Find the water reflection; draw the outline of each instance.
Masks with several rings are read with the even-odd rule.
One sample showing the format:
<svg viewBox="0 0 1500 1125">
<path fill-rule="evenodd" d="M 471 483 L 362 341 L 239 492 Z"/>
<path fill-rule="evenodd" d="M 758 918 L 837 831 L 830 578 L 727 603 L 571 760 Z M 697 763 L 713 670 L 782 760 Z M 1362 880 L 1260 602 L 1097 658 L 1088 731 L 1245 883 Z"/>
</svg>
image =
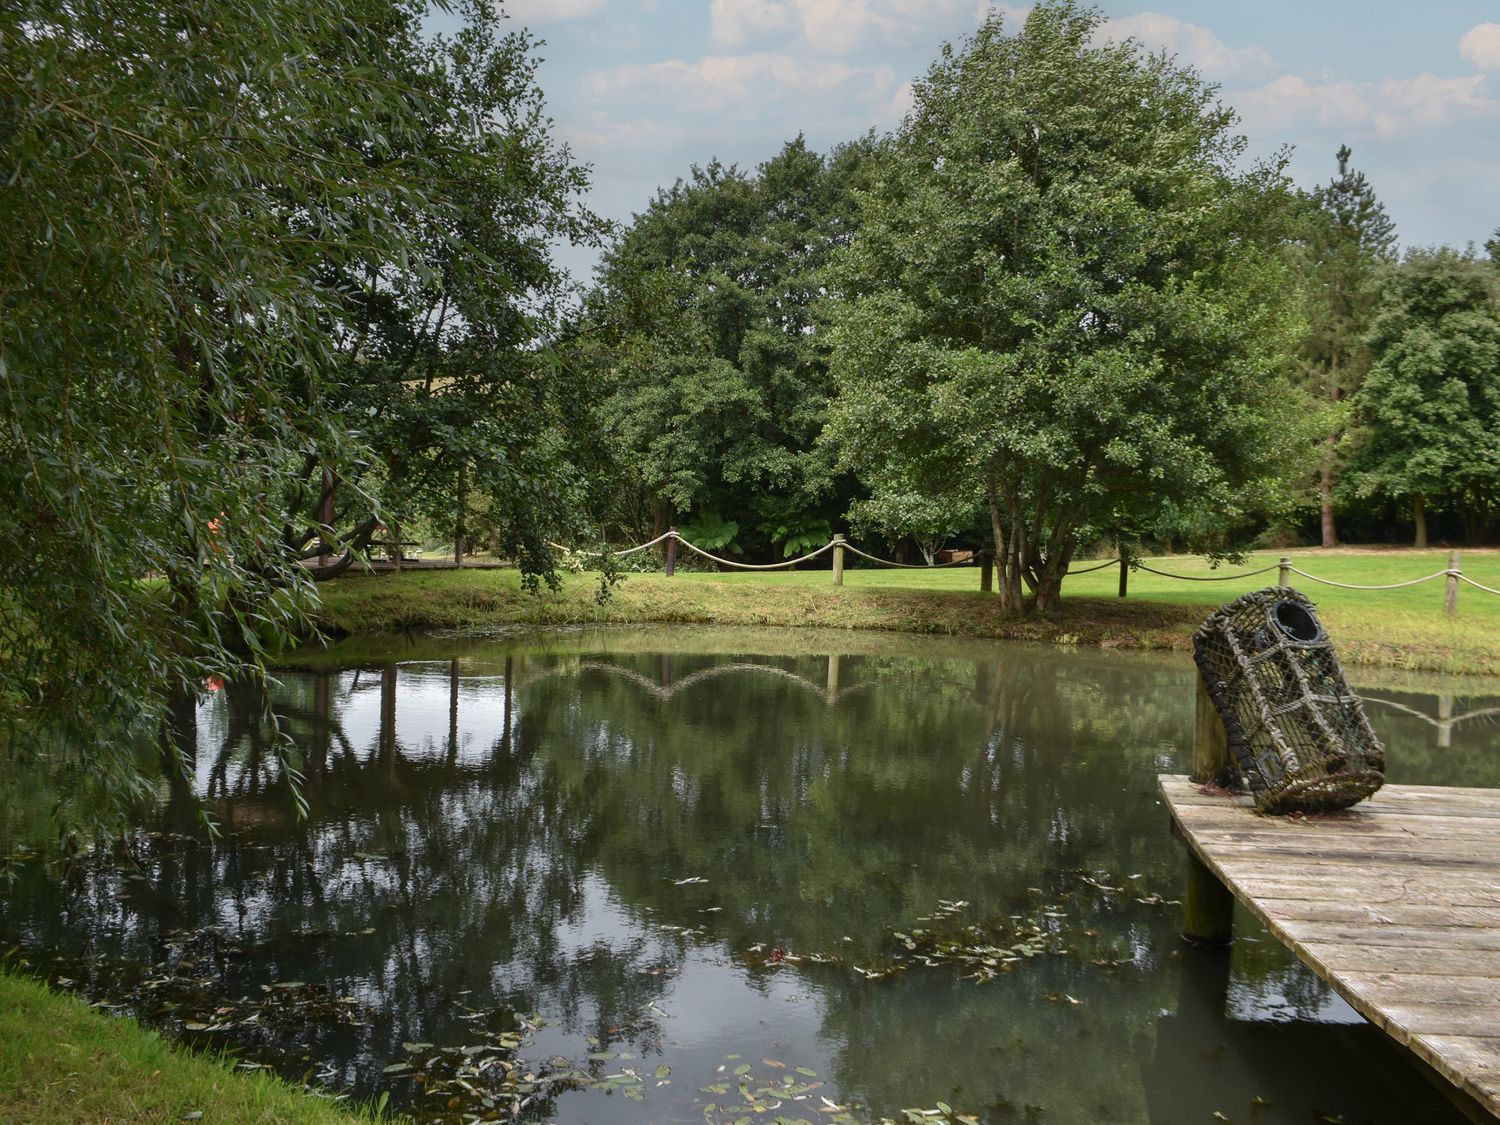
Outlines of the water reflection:
<svg viewBox="0 0 1500 1125">
<path fill-rule="evenodd" d="M 0 906 L 0 930 L 33 948 L 149 961 L 236 998 L 295 980 L 356 1001 L 360 1019 L 221 1033 L 274 1054 L 296 1075 L 315 1062 L 332 1085 L 426 1106 L 415 1083 L 386 1069 L 410 1057 L 403 1044 L 470 1045 L 479 1018 L 507 1028 L 539 1015 L 522 1066 L 599 1078 L 628 1069 L 645 1078 L 633 1085 L 536 1082 L 522 1116 L 577 1121 L 715 1121 L 740 1115 L 718 1109 L 801 1066 L 820 1084 L 775 1112 L 822 1121 L 830 1104 L 886 1115 L 942 1101 L 988 1120 L 1106 1121 L 1307 1120 L 1313 1111 L 1351 1121 L 1451 1121 L 1454 1114 L 1314 977 L 1243 918 L 1232 958 L 1188 953 L 1175 937 L 1181 858 L 1155 794 L 1155 774 L 1183 768 L 1193 701 L 1187 661 L 945 642 L 657 630 L 517 642 L 399 642 L 324 670 L 285 673 L 273 696 L 280 734 L 261 721 L 261 698 L 233 685 L 178 722 L 197 788 L 225 830 L 217 845 L 192 837 L 192 795 L 178 786 L 136 843 L 138 869 L 99 864 L 60 886 L 33 868 Z M 1449 711 L 1416 693 L 1386 692 L 1370 715 L 1389 748 L 1394 780 L 1491 784 L 1494 742 L 1483 699 Z M 928 966 L 906 948 L 972 924 L 997 954 Z M 305 822 L 294 817 L 274 740 L 292 738 L 310 809 Z"/>
</svg>

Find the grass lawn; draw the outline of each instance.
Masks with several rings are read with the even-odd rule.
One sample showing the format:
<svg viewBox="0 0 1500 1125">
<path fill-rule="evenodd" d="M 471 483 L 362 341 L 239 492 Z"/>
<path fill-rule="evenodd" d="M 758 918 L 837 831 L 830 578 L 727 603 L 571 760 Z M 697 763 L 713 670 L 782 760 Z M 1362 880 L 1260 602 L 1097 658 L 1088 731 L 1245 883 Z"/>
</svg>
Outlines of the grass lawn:
<svg viewBox="0 0 1500 1125">
<path fill-rule="evenodd" d="M 53 1123 L 153 1123 L 200 1119 L 206 1122 L 329 1125 L 371 1120 L 260 1073 L 236 1073 L 221 1061 L 189 1054 L 131 1020 L 100 1014 L 76 997 L 60 994 L 30 979 L 0 971 L 0 1122 Z"/>
<path fill-rule="evenodd" d="M 1132 571 L 1127 599 L 1116 598 L 1118 571 L 1112 567 L 1066 580 L 1062 608 L 1055 614 L 1011 618 L 1001 612 L 994 596 L 979 594 L 977 570 L 889 570 L 867 567 L 847 570 L 844 588 L 832 588 L 829 570 L 721 573 L 679 571 L 671 580 L 660 574 L 630 574 L 604 605 L 595 604 L 593 575 L 569 575 L 560 592 L 533 596 L 521 590 L 517 573 L 509 570 L 422 571 L 345 578 L 323 585 L 324 619 L 333 630 L 347 634 L 404 629 L 481 629 L 560 624 L 689 623 L 855 628 L 1145 649 L 1188 650 L 1193 630 L 1212 606 L 1275 582 L 1276 571 L 1231 581 L 1188 582 Z M 1315 599 L 1345 661 L 1393 668 L 1500 676 L 1500 597 L 1463 586 L 1456 619 L 1443 614 L 1444 579 L 1401 590 L 1349 591 L 1294 577 L 1294 583 Z M 1447 551 L 1342 549 L 1289 552 L 1296 566 L 1315 575 L 1350 584 L 1380 585 L 1430 574 L 1447 566 Z M 1150 565 L 1176 574 L 1215 577 L 1276 564 L 1279 553 L 1258 554 L 1242 566 L 1212 570 L 1195 556 L 1150 560 Z M 1500 549 L 1465 551 L 1463 571 L 1478 581 L 1500 589 Z"/>
</svg>

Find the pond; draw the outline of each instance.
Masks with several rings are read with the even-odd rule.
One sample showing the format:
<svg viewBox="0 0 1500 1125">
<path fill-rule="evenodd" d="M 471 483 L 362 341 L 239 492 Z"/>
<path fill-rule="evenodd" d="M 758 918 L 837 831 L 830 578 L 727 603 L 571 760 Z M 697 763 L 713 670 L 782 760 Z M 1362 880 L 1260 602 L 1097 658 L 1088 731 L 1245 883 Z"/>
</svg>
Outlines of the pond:
<svg viewBox="0 0 1500 1125">
<path fill-rule="evenodd" d="M 65 879 L 32 862 L 0 897 L 0 935 L 51 977 L 201 1045 L 235 1048 L 246 1061 L 440 1121 L 486 1116 L 567 1122 L 921 1121 L 1158 1122 L 1456 1122 L 1464 1120 L 1390 1045 L 1242 913 L 1229 954 L 1191 950 L 1178 938 L 1183 858 L 1156 793 L 1157 773 L 1186 771 L 1194 696 L 1188 658 L 853 634 L 655 628 L 484 640 L 403 638 L 332 651 L 324 667 L 282 672 L 273 705 L 301 760 L 308 817 L 296 820 L 256 693 L 229 686 L 183 717 L 198 792 L 222 827 L 216 843 L 204 840 L 187 786 L 161 782 L 161 802 L 124 855 L 79 866 Z M 1387 745 L 1392 782 L 1500 784 L 1493 697 L 1370 688 L 1368 714 Z"/>
</svg>

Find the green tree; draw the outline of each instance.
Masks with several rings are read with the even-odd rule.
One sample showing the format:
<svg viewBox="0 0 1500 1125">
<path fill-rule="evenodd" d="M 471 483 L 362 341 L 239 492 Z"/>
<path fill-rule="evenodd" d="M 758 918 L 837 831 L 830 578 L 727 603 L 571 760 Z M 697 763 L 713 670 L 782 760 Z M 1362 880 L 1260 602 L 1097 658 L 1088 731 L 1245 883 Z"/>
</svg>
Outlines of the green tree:
<svg viewBox="0 0 1500 1125">
<path fill-rule="evenodd" d="M 428 528 L 465 538 L 467 510 L 474 509 L 493 544 L 518 560 L 528 577 L 552 573 L 551 539 L 577 539 L 589 492 L 587 470 L 595 443 L 584 383 L 546 346 L 569 286 L 550 258 L 549 240 L 597 243 L 603 223 L 576 202 L 587 177 L 549 133 L 542 92 L 535 82 L 535 43 L 524 31 L 501 34 L 501 19 L 486 5 L 466 1 L 458 8 L 466 22 L 453 38 L 410 39 L 400 61 L 402 83 L 421 90 L 436 110 L 412 144 L 387 155 L 392 164 L 421 164 L 430 206 L 409 216 L 415 249 L 381 265 L 378 280 L 360 274 L 362 262 L 340 263 L 339 287 L 355 295 L 355 328 L 339 339 L 340 378 L 332 409 L 358 420 L 374 459 L 339 465 L 338 480 L 348 482 L 340 527 L 352 527 L 345 550 L 325 570 L 336 574 L 357 559 L 383 513 L 399 539 L 401 523 L 418 516 Z M 321 467 L 310 467 L 300 501 L 315 521 L 323 494 Z M 316 523 L 289 528 L 290 546 L 307 554 L 321 551 Z"/>
<path fill-rule="evenodd" d="M 1357 393 L 1372 361 L 1366 338 L 1385 277 L 1394 261 L 1395 229 L 1364 175 L 1350 167 L 1351 150 L 1345 144 L 1337 152 L 1338 176 L 1311 195 L 1316 209 L 1309 217 L 1309 232 L 1302 249 L 1308 328 L 1299 350 L 1301 379 L 1312 396 L 1329 407 L 1328 430 L 1322 440 L 1317 466 L 1321 545 L 1328 548 L 1338 544 L 1334 503 L 1336 482 L 1346 459 L 1348 399 Z"/>
<path fill-rule="evenodd" d="M 823 158 L 797 138 L 752 176 L 714 161 L 660 193 L 605 254 L 579 335 L 607 390 L 602 416 L 618 438 L 624 490 L 636 494 L 657 534 L 678 516 L 712 514 L 760 537 L 753 547 L 783 549 L 834 514 L 838 485 L 828 452 L 817 446 L 831 389 L 813 312 L 821 294 L 818 274 L 832 249 L 849 238 L 853 208 L 851 193 L 868 166 L 873 141 L 857 142 Z"/>
<path fill-rule="evenodd" d="M 1266 488 L 1291 447 L 1288 389 L 1275 371 L 1291 317 L 1278 247 L 1288 200 L 1279 164 L 1237 171 L 1244 141 L 1231 133 L 1234 117 L 1195 73 L 1129 43 L 1096 45 L 1101 16 L 1067 3 L 1042 3 L 1013 37 L 993 14 L 961 49 L 950 46 L 915 90 L 915 104 L 864 204 L 860 236 L 834 267 L 833 371 L 839 390 L 829 430 L 852 468 L 898 457 L 910 479 L 934 496 L 972 487 L 988 503 L 1005 605 L 1022 612 L 1024 582 L 1042 610 L 1053 608 L 1083 530 L 1149 524 L 1167 502 L 1212 513 L 1222 529 Z"/>
<path fill-rule="evenodd" d="M 1500 497 L 1500 283 L 1491 267 L 1472 253 L 1443 248 L 1412 250 L 1400 265 L 1375 316 L 1369 342 L 1376 358 L 1357 401 L 1369 437 L 1351 471 L 1360 494 L 1410 500 L 1417 547 L 1427 547 L 1426 513 L 1429 505 L 1452 505 L 1463 509 L 1471 539 L 1480 539 Z"/>
<path fill-rule="evenodd" d="M 495 141 L 511 123 L 479 121 L 488 93 L 447 101 L 467 81 L 496 82 L 517 52 L 492 54 L 497 71 L 478 80 L 458 56 L 475 45 L 462 38 L 439 58 L 419 41 L 424 5 L 403 0 L 293 0 L 215 5 L 212 12 L 126 0 L 65 4 L 40 0 L 5 7 L 0 25 L 0 371 L 0 704 L 16 757 L 68 775 L 69 801 L 98 786 L 120 796 L 140 788 L 136 740 L 156 737 L 170 694 L 200 690 L 204 676 L 257 676 L 267 649 L 300 628 L 314 596 L 296 547 L 302 504 L 286 500 L 298 477 L 354 473 L 372 416 L 349 417 L 354 398 L 344 379 L 364 361 L 357 342 L 371 337 L 371 305 L 407 301 L 408 278 L 433 286 L 443 253 L 470 246 L 455 201 L 460 174 L 509 151 Z M 533 152 L 520 142 L 510 202 L 529 200 L 527 160 Z M 538 114 L 524 67 L 511 104 Z M 528 223 L 532 212 L 487 203 L 489 214 Z"/>
</svg>

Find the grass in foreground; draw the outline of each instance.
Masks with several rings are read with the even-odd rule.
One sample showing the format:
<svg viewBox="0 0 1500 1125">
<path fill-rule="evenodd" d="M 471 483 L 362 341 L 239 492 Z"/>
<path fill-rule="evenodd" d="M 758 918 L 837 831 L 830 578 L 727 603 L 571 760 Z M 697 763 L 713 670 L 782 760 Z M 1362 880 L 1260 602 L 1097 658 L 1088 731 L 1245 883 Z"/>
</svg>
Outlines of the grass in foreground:
<svg viewBox="0 0 1500 1125">
<path fill-rule="evenodd" d="M 0 971 L 0 1121 L 36 1123 L 68 1122 L 151 1123 L 180 1121 L 200 1112 L 204 1122 L 345 1124 L 370 1118 L 357 1116 L 262 1073 L 240 1074 L 218 1061 L 189 1054 L 131 1020 L 102 1015 L 77 998 L 53 991 L 33 980 Z"/>
<path fill-rule="evenodd" d="M 335 631 L 352 634 L 407 629 L 483 630 L 520 626 L 650 623 L 793 626 L 863 629 L 1139 649 L 1188 651 L 1193 631 L 1213 606 L 1276 581 L 1276 572 L 1222 582 L 1177 581 L 1137 571 L 1131 574 L 1128 598 L 1116 598 L 1117 570 L 1110 568 L 1068 579 L 1058 613 L 1012 618 L 1000 611 L 997 597 L 978 593 L 978 573 L 970 568 L 939 571 L 852 569 L 843 588 L 833 588 L 828 570 L 724 574 L 680 571 L 672 580 L 658 574 L 629 575 L 602 607 L 594 602 L 595 576 L 568 575 L 560 592 L 532 596 L 521 589 L 517 572 L 505 570 L 425 571 L 343 579 L 323 586 L 324 620 Z M 1401 590 L 1356 592 L 1293 579 L 1314 598 L 1344 659 L 1349 663 L 1457 674 L 1500 675 L 1500 597 L 1463 586 L 1456 619 L 1443 615 L 1443 579 Z M 1446 567 L 1446 552 L 1352 550 L 1294 552 L 1299 568 L 1340 582 L 1374 585 L 1421 576 Z M 1273 565 L 1278 555 L 1261 553 L 1242 566 L 1212 570 L 1197 557 L 1152 560 L 1150 565 L 1182 575 L 1216 576 Z M 1465 552 L 1464 570 L 1478 581 L 1500 589 L 1500 550 Z"/>
</svg>

